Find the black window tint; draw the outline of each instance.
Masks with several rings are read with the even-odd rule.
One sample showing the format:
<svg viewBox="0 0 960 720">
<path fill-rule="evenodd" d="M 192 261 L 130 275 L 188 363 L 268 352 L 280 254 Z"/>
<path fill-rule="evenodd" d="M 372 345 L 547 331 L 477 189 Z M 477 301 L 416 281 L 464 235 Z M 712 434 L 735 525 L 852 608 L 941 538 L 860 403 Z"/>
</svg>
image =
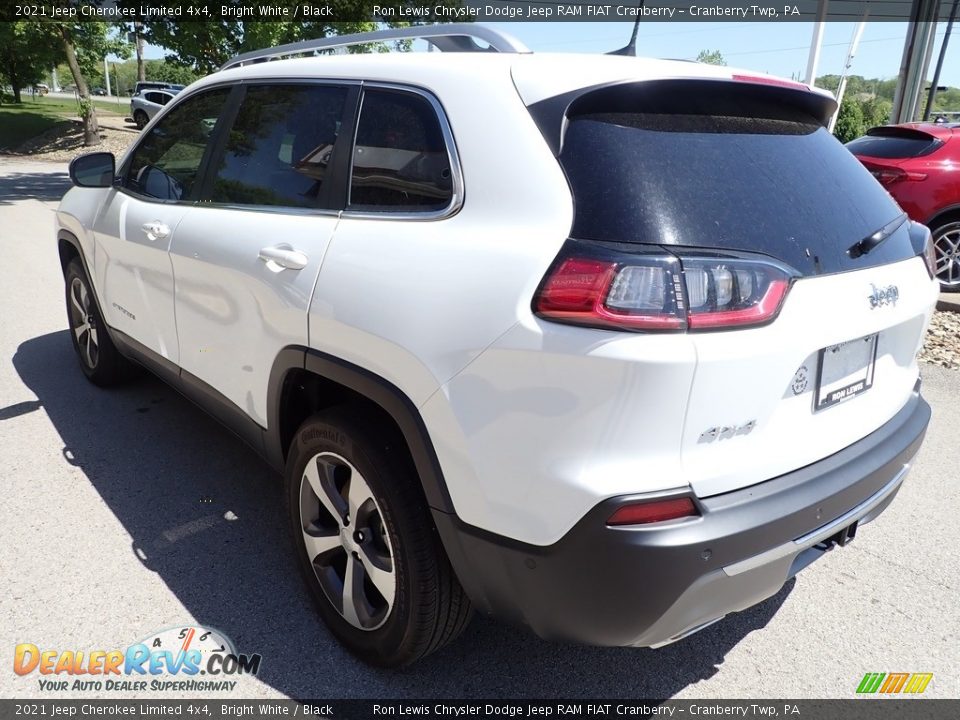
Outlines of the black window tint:
<svg viewBox="0 0 960 720">
<path fill-rule="evenodd" d="M 824 128 L 813 122 L 705 115 L 622 113 L 597 113 L 570 118 L 560 159 L 574 195 L 575 217 L 571 235 L 582 239 L 755 251 L 778 257 L 806 275 L 835 272 L 895 261 L 915 254 L 905 229 L 867 254 L 854 258 L 846 250 L 897 218 L 902 212 L 860 162 Z"/>
<path fill-rule="evenodd" d="M 439 121 L 431 104 L 424 97 L 410 93 L 381 90 L 366 90 L 361 108 L 353 157 L 349 208 L 362 211 L 407 212 L 442 210 L 450 204 L 452 196 L 452 178 L 449 156 Z"/>
<path fill-rule="evenodd" d="M 849 151 L 857 155 L 862 155 L 870 157 L 893 159 L 918 157 L 929 154 L 941 146 L 942 142 L 932 136 L 919 132 L 894 128 L 880 128 L 869 131 L 868 135 L 856 139 L 846 144 Z"/>
<path fill-rule="evenodd" d="M 229 91 L 225 88 L 205 93 L 188 99 L 165 116 L 138 145 L 131 159 L 125 182 L 126 187 L 137 193 L 162 200 L 181 200 L 188 199 L 195 183 L 202 158 Z"/>
<path fill-rule="evenodd" d="M 248 89 L 229 136 L 224 156 L 217 170 L 211 200 L 222 203 L 299 207 L 316 207 L 340 127 L 347 89 L 342 87 L 294 85 L 290 86 L 255 86 Z"/>
</svg>

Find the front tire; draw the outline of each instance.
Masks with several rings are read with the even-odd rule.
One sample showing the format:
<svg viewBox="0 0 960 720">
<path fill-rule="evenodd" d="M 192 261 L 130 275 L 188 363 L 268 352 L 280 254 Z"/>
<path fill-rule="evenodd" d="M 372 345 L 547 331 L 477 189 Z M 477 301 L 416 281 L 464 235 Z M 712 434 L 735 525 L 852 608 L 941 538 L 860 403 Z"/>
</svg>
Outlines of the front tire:
<svg viewBox="0 0 960 720">
<path fill-rule="evenodd" d="M 288 459 L 285 475 L 289 519 L 299 566 L 317 609 L 333 634 L 349 651 L 368 663 L 385 667 L 407 666 L 456 638 L 466 626 L 473 610 L 458 582 L 438 538 L 413 469 L 404 454 L 358 414 L 342 409 L 310 417 L 297 431 Z"/>
<path fill-rule="evenodd" d="M 119 354 L 106 329 L 89 281 L 81 261 L 76 256 L 68 263 L 65 278 L 65 296 L 71 339 L 84 375 L 94 384 L 105 387 L 121 383 L 127 376 L 128 361 Z"/>
</svg>

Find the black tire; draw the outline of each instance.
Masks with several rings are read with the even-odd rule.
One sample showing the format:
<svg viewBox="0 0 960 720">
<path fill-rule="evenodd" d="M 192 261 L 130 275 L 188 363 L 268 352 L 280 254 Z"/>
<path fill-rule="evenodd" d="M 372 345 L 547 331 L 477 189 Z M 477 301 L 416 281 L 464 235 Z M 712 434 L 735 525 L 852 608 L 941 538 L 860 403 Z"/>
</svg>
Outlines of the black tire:
<svg viewBox="0 0 960 720">
<path fill-rule="evenodd" d="M 80 259 L 75 257 L 67 265 L 65 279 L 65 299 L 71 340 L 84 374 L 92 383 L 104 387 L 115 385 L 127 379 L 130 374 L 131 364 L 119 354 L 106 329 L 90 283 Z"/>
<path fill-rule="evenodd" d="M 937 227 L 931 229 L 931 235 L 935 250 L 937 273 L 937 277 L 940 282 L 941 292 L 960 292 L 960 215 L 952 215 L 937 222 Z"/>
<path fill-rule="evenodd" d="M 471 605 L 454 574 L 434 528 L 422 491 L 407 455 L 372 423 L 344 407 L 309 417 L 297 431 L 288 458 L 285 475 L 288 514 L 299 567 L 322 618 L 338 641 L 361 660 L 382 667 L 401 667 L 413 663 L 455 639 L 465 629 L 472 615 Z M 363 560 L 375 555 L 393 573 L 395 593 L 391 605 L 379 591 Z M 351 622 L 340 608 L 346 606 L 347 566 L 353 563 L 353 578 L 359 577 L 363 604 L 354 603 Z M 318 470 L 314 478 L 327 478 L 335 494 L 328 493 L 325 507 L 307 477 L 309 462 Z M 332 547 L 315 555 L 317 565 L 307 552 L 307 529 Z M 354 490 L 362 485 L 373 497 L 358 507 L 355 519 L 349 516 Z M 343 534 L 352 532 L 354 539 L 378 548 L 351 553 Z M 331 506 L 340 514 L 334 519 Z"/>
<path fill-rule="evenodd" d="M 149 119 L 145 112 L 141 110 L 136 110 L 133 115 L 133 118 L 138 128 L 142 130 L 147 124 L 149 121 Z"/>
</svg>

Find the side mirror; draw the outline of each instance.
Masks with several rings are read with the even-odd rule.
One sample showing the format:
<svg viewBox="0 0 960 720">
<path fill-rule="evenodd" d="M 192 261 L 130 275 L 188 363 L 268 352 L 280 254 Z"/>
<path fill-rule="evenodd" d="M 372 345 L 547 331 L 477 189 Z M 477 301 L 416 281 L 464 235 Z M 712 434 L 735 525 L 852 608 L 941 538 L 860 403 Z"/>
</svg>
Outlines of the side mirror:
<svg viewBox="0 0 960 720">
<path fill-rule="evenodd" d="M 96 188 L 107 188 L 113 186 L 115 175 L 115 159 L 112 153 L 106 152 L 95 152 L 75 158 L 69 165 L 69 176 L 74 185 L 79 187 Z"/>
</svg>

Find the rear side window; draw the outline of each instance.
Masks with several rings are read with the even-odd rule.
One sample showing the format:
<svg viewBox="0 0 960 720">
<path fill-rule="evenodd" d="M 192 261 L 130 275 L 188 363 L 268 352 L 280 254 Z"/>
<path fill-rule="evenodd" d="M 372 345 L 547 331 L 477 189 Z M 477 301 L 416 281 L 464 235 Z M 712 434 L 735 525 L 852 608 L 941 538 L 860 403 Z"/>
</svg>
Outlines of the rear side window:
<svg viewBox="0 0 960 720">
<path fill-rule="evenodd" d="M 452 173 L 449 154 L 439 120 L 432 104 L 423 96 L 409 92 L 375 89 L 367 89 L 363 97 L 353 154 L 349 202 L 349 209 L 370 212 L 429 212 L 447 209 L 453 198 Z"/>
<path fill-rule="evenodd" d="M 884 227 L 902 212 L 862 165 L 815 120 L 774 108 L 770 115 L 755 117 L 704 114 L 623 112 L 596 112 L 570 117 L 560 158 L 574 195 L 575 217 L 572 236 L 581 239 L 750 251 L 767 254 L 790 264 L 804 275 L 835 272 L 898 260 L 915 254 L 905 231 L 855 261 L 847 252 L 852 245 Z"/>
<path fill-rule="evenodd" d="M 347 91 L 344 87 L 300 85 L 285 86 L 255 86 L 248 88 L 228 138 L 224 155 L 216 171 L 211 200 L 219 203 L 312 208 L 317 205 L 340 126 Z"/>
<path fill-rule="evenodd" d="M 160 120 L 134 150 L 125 179 L 125 186 L 135 193 L 160 200 L 185 200 L 190 198 L 201 162 L 219 115 L 225 103 L 229 90 L 224 88 L 210 91 L 186 99 Z"/>
<path fill-rule="evenodd" d="M 918 157 L 930 154 L 944 144 L 940 140 L 926 133 L 906 128 L 883 127 L 870 129 L 867 134 L 850 142 L 845 145 L 849 151 L 857 155 L 862 155 L 870 157 L 890 159 L 901 159 Z"/>
</svg>

